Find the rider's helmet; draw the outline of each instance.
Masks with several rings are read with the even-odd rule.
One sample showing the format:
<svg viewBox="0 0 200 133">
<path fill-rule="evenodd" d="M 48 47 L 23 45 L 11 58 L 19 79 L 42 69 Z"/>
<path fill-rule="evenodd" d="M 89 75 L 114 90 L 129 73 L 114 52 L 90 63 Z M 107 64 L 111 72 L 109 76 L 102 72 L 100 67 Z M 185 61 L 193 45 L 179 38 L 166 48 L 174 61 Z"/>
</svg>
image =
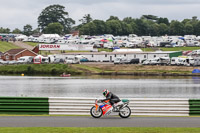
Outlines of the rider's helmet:
<svg viewBox="0 0 200 133">
<path fill-rule="evenodd" d="M 106 88 L 103 92 L 103 95 L 106 97 L 108 94 L 109 92 Z"/>
</svg>

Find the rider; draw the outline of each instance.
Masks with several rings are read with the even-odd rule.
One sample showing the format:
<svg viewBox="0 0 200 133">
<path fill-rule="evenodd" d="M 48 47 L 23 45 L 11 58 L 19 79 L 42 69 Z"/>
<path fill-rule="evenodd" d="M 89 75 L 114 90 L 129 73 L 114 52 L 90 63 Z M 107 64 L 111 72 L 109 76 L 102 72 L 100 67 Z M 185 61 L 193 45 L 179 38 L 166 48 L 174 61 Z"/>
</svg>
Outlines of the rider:
<svg viewBox="0 0 200 133">
<path fill-rule="evenodd" d="M 118 96 L 117 96 L 111 92 L 110 92 L 106 89 L 103 91 L 103 95 L 107 98 L 101 101 L 110 100 L 110 102 L 114 109 L 115 110 L 114 102 L 115 103 L 117 103 L 121 101 Z"/>
</svg>

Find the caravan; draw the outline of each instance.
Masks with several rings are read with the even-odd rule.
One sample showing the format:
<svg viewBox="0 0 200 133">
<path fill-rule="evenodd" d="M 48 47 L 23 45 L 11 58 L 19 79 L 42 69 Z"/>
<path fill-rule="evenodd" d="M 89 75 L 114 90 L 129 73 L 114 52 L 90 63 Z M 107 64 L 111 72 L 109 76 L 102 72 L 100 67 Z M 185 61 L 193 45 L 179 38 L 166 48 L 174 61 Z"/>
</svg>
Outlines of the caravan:
<svg viewBox="0 0 200 133">
<path fill-rule="evenodd" d="M 150 59 L 152 60 L 148 63 L 151 65 L 169 65 L 170 63 L 170 58 L 168 57 L 157 57 L 153 59 Z"/>
<path fill-rule="evenodd" d="M 47 57 L 41 56 L 43 55 L 39 55 L 35 57 L 34 58 L 33 60 L 34 64 L 44 64 L 49 63 L 49 58 Z"/>
<path fill-rule="evenodd" d="M 171 65 L 178 65 L 178 66 L 182 65 L 183 67 L 183 65 L 186 66 L 193 66 L 195 62 L 194 63 L 194 58 L 186 56 L 180 56 L 178 57 L 172 57 L 171 60 Z"/>
</svg>

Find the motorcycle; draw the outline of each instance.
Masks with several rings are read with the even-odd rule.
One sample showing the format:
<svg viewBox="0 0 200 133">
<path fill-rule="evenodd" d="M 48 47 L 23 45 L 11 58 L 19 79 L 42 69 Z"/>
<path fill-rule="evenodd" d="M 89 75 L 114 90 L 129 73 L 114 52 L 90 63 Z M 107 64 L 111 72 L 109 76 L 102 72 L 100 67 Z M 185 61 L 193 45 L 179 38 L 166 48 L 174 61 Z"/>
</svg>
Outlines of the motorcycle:
<svg viewBox="0 0 200 133">
<path fill-rule="evenodd" d="M 123 100 L 119 102 L 114 104 L 115 108 L 110 104 L 109 100 L 104 101 L 96 99 L 95 102 L 95 106 L 94 106 L 90 109 L 90 113 L 92 117 L 96 118 L 100 118 L 103 114 L 103 116 L 107 116 L 111 114 L 113 112 L 119 112 L 119 116 L 122 118 L 128 118 L 131 114 L 131 110 L 128 105 L 129 104 L 129 100 L 125 99 L 121 99 Z"/>
</svg>

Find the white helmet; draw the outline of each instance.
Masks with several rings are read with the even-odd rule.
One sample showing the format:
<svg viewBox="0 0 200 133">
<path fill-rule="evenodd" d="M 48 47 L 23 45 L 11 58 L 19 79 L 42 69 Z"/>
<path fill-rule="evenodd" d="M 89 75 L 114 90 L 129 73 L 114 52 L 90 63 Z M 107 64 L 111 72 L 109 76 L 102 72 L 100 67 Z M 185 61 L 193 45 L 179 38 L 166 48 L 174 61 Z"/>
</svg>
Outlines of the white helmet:
<svg viewBox="0 0 200 133">
<path fill-rule="evenodd" d="M 103 95 L 106 97 L 108 94 L 109 92 L 106 88 L 103 92 Z"/>
</svg>

